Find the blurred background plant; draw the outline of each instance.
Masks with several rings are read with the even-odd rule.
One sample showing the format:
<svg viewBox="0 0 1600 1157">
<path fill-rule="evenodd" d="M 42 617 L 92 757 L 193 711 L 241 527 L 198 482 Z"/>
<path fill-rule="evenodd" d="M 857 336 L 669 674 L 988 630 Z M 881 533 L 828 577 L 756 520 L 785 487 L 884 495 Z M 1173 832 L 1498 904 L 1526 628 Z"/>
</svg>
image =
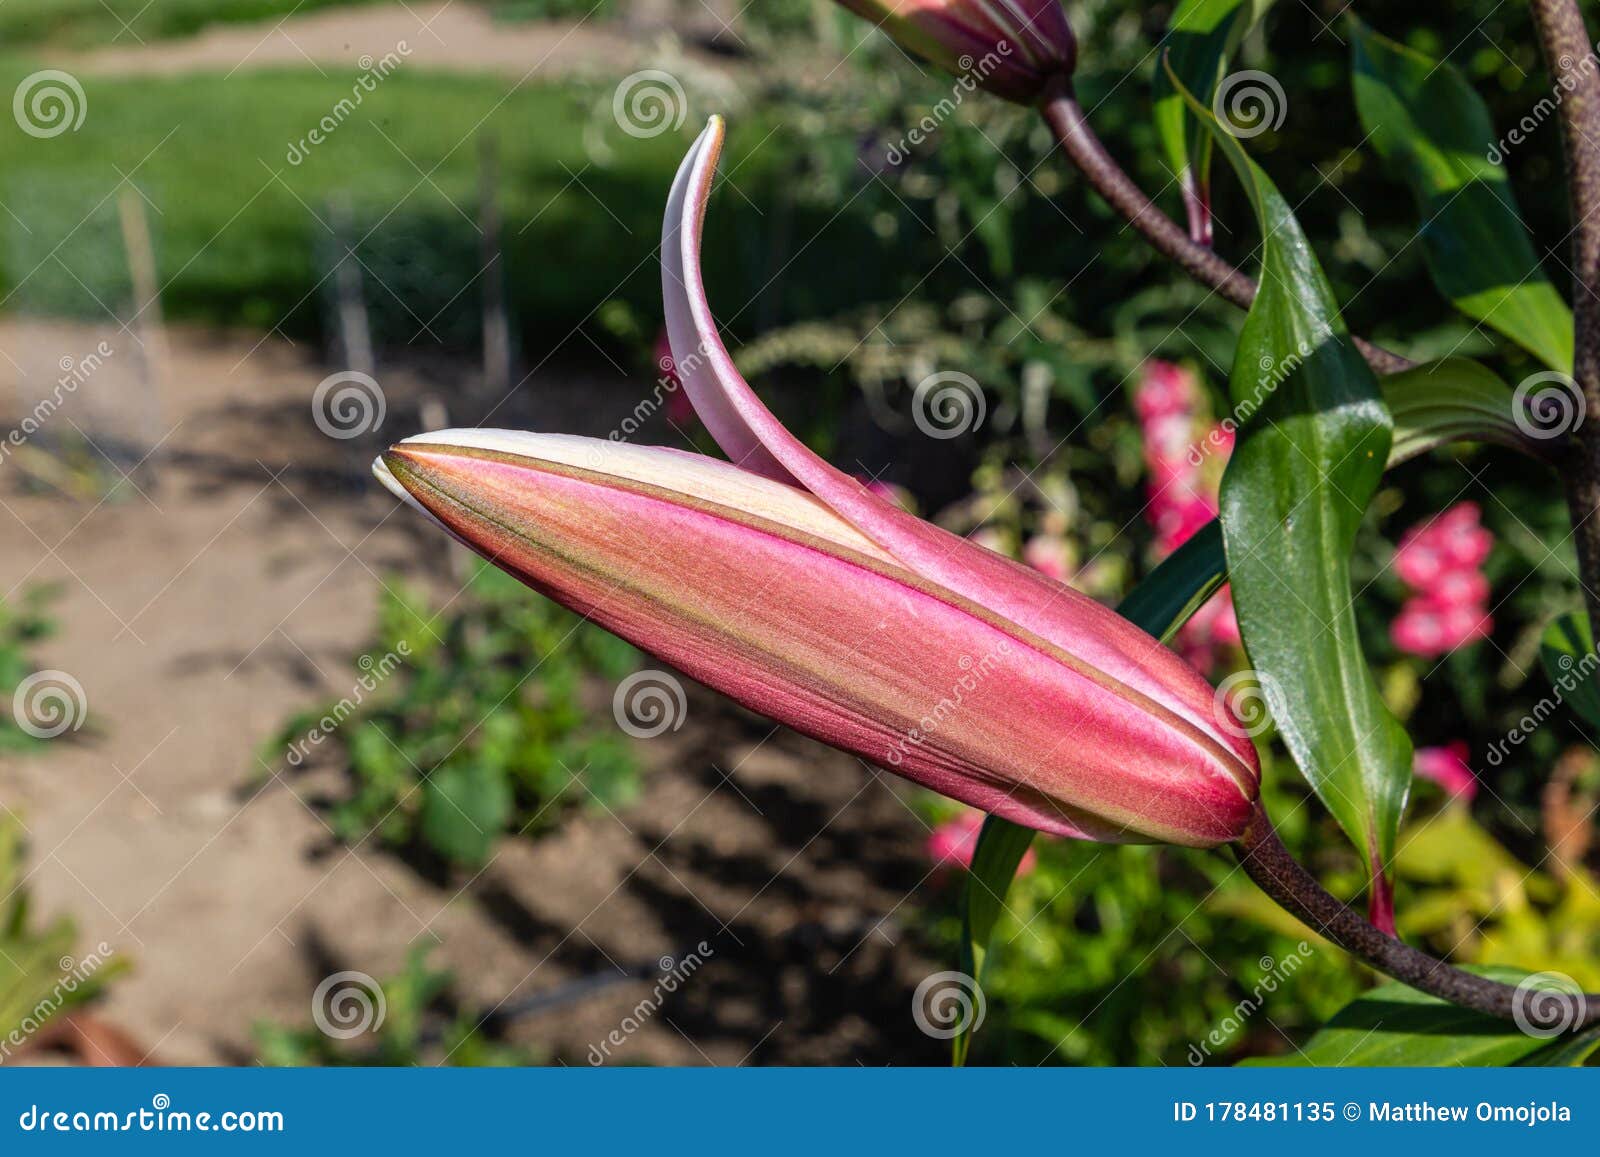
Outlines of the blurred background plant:
<svg viewBox="0 0 1600 1157">
<path fill-rule="evenodd" d="M 356 662 L 357 691 L 344 700 L 296 715 L 261 749 L 263 767 L 329 763 L 348 769 L 348 792 L 329 807 L 329 823 L 341 839 L 358 844 L 371 835 L 390 847 L 431 853 L 452 866 L 477 867 L 487 860 L 500 833 L 535 834 L 556 825 L 568 807 L 623 808 L 638 791 L 636 759 L 593 685 L 616 683 L 636 667 L 637 654 L 629 645 L 546 600 L 531 598 L 516 580 L 475 558 L 464 588 L 436 611 L 423 593 L 399 583 L 385 583 L 374 644 Z"/>
</svg>

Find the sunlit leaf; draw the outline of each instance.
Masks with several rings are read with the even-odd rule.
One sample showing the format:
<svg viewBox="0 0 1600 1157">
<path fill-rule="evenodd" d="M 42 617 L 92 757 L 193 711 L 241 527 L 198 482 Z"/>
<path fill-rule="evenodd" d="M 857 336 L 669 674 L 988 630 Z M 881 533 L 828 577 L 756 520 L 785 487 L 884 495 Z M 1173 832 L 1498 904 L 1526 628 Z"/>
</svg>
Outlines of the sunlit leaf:
<svg viewBox="0 0 1600 1157">
<path fill-rule="evenodd" d="M 1418 205 L 1422 249 L 1435 286 L 1464 313 L 1494 328 L 1561 372 L 1571 372 L 1574 334 L 1571 310 L 1543 273 L 1498 157 L 1500 148 L 1485 104 L 1455 68 L 1372 32 L 1352 20 L 1351 65 L 1356 106 L 1369 142 L 1409 187 Z"/>
</svg>

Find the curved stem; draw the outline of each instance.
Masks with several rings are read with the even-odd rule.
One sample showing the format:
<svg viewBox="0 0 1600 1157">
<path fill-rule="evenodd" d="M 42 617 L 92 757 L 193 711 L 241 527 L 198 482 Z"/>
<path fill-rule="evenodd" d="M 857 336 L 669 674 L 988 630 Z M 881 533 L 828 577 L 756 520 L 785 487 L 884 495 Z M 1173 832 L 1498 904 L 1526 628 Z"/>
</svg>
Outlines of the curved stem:
<svg viewBox="0 0 1600 1157">
<path fill-rule="evenodd" d="M 1577 429 L 1566 469 L 1562 470 L 1586 603 L 1595 637 L 1600 640 L 1600 512 L 1600 70 L 1595 69 L 1584 19 L 1575 0 L 1530 0 L 1530 7 L 1549 68 L 1558 88 L 1556 95 L 1564 141 L 1572 222 L 1573 307 L 1575 327 L 1574 378 L 1584 396 L 1586 421 Z"/>
<path fill-rule="evenodd" d="M 1412 987 L 1449 1002 L 1507 1020 L 1529 1015 L 1523 1004 L 1527 997 L 1515 987 L 1467 973 L 1378 930 L 1326 890 L 1289 854 L 1258 801 L 1252 821 L 1236 846 L 1244 872 L 1272 899 L 1316 931 L 1373 968 Z M 1600 994 L 1573 997 L 1578 1006 L 1574 1030 L 1600 1021 Z"/>
<path fill-rule="evenodd" d="M 1256 295 L 1257 283 L 1208 247 L 1194 242 L 1185 230 L 1154 205 L 1105 148 L 1089 124 L 1067 81 L 1059 81 L 1042 103 L 1042 113 L 1064 152 L 1102 197 L 1161 253 L 1174 261 L 1192 277 L 1240 307 L 1248 310 Z M 1374 370 L 1381 374 L 1396 373 L 1414 365 L 1407 359 L 1356 337 L 1355 343 Z"/>
</svg>

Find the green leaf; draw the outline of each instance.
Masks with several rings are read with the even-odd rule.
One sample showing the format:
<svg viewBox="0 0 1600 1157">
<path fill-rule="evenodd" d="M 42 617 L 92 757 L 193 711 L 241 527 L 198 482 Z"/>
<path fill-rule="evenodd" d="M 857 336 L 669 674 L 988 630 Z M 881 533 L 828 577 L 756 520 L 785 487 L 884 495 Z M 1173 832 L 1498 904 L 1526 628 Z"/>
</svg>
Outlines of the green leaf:
<svg viewBox="0 0 1600 1157">
<path fill-rule="evenodd" d="M 1600 686 L 1596 685 L 1594 676 L 1600 660 L 1595 651 L 1587 615 L 1568 613 L 1558 618 L 1547 627 L 1540 643 L 1541 660 L 1547 676 L 1563 701 L 1591 726 L 1600 727 Z"/>
<path fill-rule="evenodd" d="M 435 770 L 424 786 L 421 825 L 423 838 L 438 853 L 454 863 L 477 866 L 487 860 L 494 840 L 504 828 L 511 814 L 512 802 L 510 787 L 504 775 L 494 768 L 480 763 L 448 764 Z"/>
<path fill-rule="evenodd" d="M 1446 358 L 1381 378 L 1382 395 L 1394 420 L 1394 433 L 1388 462 L 1391 467 L 1443 444 L 1462 441 L 1495 443 L 1517 449 L 1534 457 L 1547 458 L 1558 443 L 1535 436 L 1541 425 L 1519 421 L 1518 406 L 1513 390 L 1494 372 L 1468 358 Z"/>
<path fill-rule="evenodd" d="M 1210 522 L 1173 553 L 1124 599 L 1118 612 L 1150 634 L 1166 642 L 1222 585 L 1226 575 L 1221 531 L 1216 521 Z M 979 984 L 990 940 L 1015 873 L 1035 834 L 1033 830 L 992 815 L 984 821 L 971 861 L 963 901 L 962 971 Z M 952 1041 L 954 1065 L 964 1064 L 970 1048 L 971 1028 L 966 1026 Z"/>
<path fill-rule="evenodd" d="M 1263 236 L 1260 291 L 1242 326 L 1229 387 L 1236 411 L 1245 417 L 1221 484 L 1221 518 L 1232 591 L 1245 648 L 1281 736 L 1312 788 L 1362 852 L 1376 885 L 1382 887 L 1411 778 L 1412 750 L 1404 729 L 1386 706 L 1361 651 L 1353 604 L 1349 564 L 1362 518 L 1381 481 L 1391 444 L 1391 422 L 1375 377 L 1350 338 L 1321 268 L 1292 211 L 1273 184 L 1208 112 L 1195 107 L 1248 191 Z"/>
<path fill-rule="evenodd" d="M 1511 1064 L 1578 1065 L 1600 1045 L 1600 1028 L 1557 1039 L 1527 1035 L 1512 1023 L 1451 1004 L 1392 981 L 1375 988 L 1342 1009 L 1294 1055 L 1247 1060 L 1244 1065 L 1293 1067 L 1494 1066 Z M 1521 970 L 1503 967 L 1481 967 L 1467 970 L 1507 984 L 1517 984 L 1529 976 Z"/>
<path fill-rule="evenodd" d="M 1574 337 L 1572 312 L 1545 276 L 1513 198 L 1487 108 L 1462 75 L 1451 66 L 1381 36 L 1352 19 L 1351 64 L 1357 112 L 1373 146 L 1410 188 L 1419 208 L 1424 257 L 1436 287 L 1464 313 L 1496 329 L 1557 370 L 1571 373 Z"/>
<path fill-rule="evenodd" d="M 1122 616 L 1165 642 L 1223 585 L 1226 577 L 1226 566 L 1220 525 L 1214 520 L 1205 525 L 1164 561 L 1126 597 L 1117 609 Z"/>
<path fill-rule="evenodd" d="M 989 942 L 1017 868 L 1036 834 L 1033 830 L 995 816 L 989 816 L 983 824 L 971 861 L 963 898 L 963 926 L 961 970 L 978 984 L 981 979 Z M 962 1066 L 969 1052 L 972 1029 L 969 1018 L 963 1018 L 961 1031 L 952 1041 L 952 1064 Z"/>
<path fill-rule="evenodd" d="M 1272 6 L 1274 0 L 1182 0 L 1173 11 L 1163 43 L 1166 67 L 1158 67 L 1154 80 L 1154 122 L 1169 164 L 1181 183 L 1193 186 L 1208 203 L 1209 174 L 1212 149 L 1209 134 L 1191 117 L 1178 85 L 1198 95 L 1209 106 L 1240 42 Z M 1179 83 L 1174 84 L 1169 68 Z"/>
</svg>

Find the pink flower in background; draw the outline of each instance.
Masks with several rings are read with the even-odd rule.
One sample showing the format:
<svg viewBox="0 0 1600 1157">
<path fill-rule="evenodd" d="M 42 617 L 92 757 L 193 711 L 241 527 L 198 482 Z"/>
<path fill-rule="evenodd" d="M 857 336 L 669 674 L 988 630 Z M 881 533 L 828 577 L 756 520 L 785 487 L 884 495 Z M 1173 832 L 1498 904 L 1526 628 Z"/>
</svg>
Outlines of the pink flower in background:
<svg viewBox="0 0 1600 1157">
<path fill-rule="evenodd" d="M 968 811 L 956 817 L 938 824 L 928 836 L 925 847 L 929 859 L 940 869 L 958 865 L 966 869 L 970 865 L 985 816 L 982 812 Z M 1020 876 L 1029 874 L 1037 864 L 1035 850 L 1030 846 L 1020 862 L 1016 874 Z"/>
<path fill-rule="evenodd" d="M 1462 503 L 1402 535 L 1394 559 L 1395 572 L 1414 591 L 1391 624 L 1390 639 L 1400 651 L 1426 658 L 1436 658 L 1491 633 L 1493 622 L 1487 607 L 1491 587 L 1479 568 L 1493 547 L 1493 535 L 1480 524 L 1480 510 L 1475 503 Z"/>
<path fill-rule="evenodd" d="M 1443 746 L 1417 748 L 1414 759 L 1414 770 L 1417 775 L 1441 787 L 1453 798 L 1469 803 L 1479 790 L 1477 778 L 1467 762 L 1470 751 L 1467 743 L 1458 740 Z"/>
<path fill-rule="evenodd" d="M 1148 361 L 1133 396 L 1144 439 L 1144 458 L 1149 472 L 1146 517 L 1155 532 L 1155 552 L 1164 559 L 1218 515 L 1217 489 L 1221 470 L 1233 448 L 1233 429 L 1219 424 L 1205 429 L 1200 427 L 1201 390 L 1194 372 L 1163 360 Z M 1179 632 L 1174 645 L 1191 664 L 1208 674 L 1214 666 L 1217 647 L 1239 645 L 1238 623 L 1226 588 L 1199 610 Z"/>
<path fill-rule="evenodd" d="M 1050 578 L 1063 582 L 1068 581 L 1076 571 L 1075 561 L 1070 543 L 1062 535 L 1038 534 L 1029 539 L 1023 549 L 1023 561 L 1029 566 Z"/>
<path fill-rule="evenodd" d="M 1176 414 L 1191 417 L 1198 401 L 1198 387 L 1192 372 L 1176 364 L 1159 360 L 1150 360 L 1144 367 L 1143 375 L 1135 393 L 1135 407 L 1141 421 L 1146 427 L 1156 419 Z"/>
</svg>

